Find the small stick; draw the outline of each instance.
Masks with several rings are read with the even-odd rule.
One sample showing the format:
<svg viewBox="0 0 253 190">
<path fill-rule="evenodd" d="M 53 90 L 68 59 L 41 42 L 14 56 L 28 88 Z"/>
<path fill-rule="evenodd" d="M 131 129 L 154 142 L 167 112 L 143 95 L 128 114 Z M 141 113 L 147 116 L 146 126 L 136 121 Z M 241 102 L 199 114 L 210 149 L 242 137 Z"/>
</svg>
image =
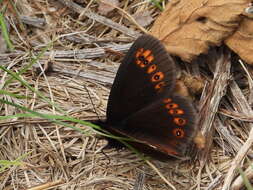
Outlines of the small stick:
<svg viewBox="0 0 253 190">
<path fill-rule="evenodd" d="M 134 38 L 137 38 L 140 34 L 140 33 L 128 28 L 117 23 L 107 18 L 92 12 L 92 11 L 89 10 L 83 11 L 85 8 L 82 7 L 72 1 L 68 0 L 57 0 L 72 10 L 80 14 L 82 14 L 89 18 L 94 20 L 113 29 L 121 32 L 126 35 L 130 36 Z"/>
<path fill-rule="evenodd" d="M 58 180 L 54 182 L 49 182 L 45 184 L 40 185 L 26 189 L 29 190 L 41 190 L 48 189 L 54 186 L 59 185 L 64 183 L 64 181 L 62 180 Z"/>
<path fill-rule="evenodd" d="M 136 180 L 134 186 L 133 190 L 142 190 L 143 188 L 144 183 L 145 179 L 145 174 L 142 170 L 141 172 L 139 172 Z"/>
</svg>

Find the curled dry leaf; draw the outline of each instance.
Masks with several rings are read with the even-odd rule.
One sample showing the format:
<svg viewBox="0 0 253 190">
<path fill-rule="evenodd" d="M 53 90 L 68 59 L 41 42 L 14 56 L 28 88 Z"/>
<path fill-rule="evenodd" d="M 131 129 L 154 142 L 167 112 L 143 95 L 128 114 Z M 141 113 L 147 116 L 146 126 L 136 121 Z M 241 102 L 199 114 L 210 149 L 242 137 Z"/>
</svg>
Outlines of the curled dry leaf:
<svg viewBox="0 0 253 190">
<path fill-rule="evenodd" d="M 181 79 L 181 80 L 188 89 L 191 94 L 197 95 L 201 94 L 204 87 L 204 80 L 199 77 L 190 75 L 185 73 L 183 73 L 180 79 Z"/>
<path fill-rule="evenodd" d="M 248 18 L 244 18 L 242 22 L 241 21 L 240 26 L 236 32 L 231 36 L 227 39 L 225 41 L 226 45 L 228 46 L 236 53 L 245 61 L 249 64 L 253 65 L 253 23 L 253 19 L 246 17 Z"/>
<path fill-rule="evenodd" d="M 182 81 L 178 80 L 176 81 L 175 90 L 176 94 L 178 94 L 184 97 L 186 97 L 190 98 L 190 95 L 188 89 Z"/>
<path fill-rule="evenodd" d="M 241 19 L 241 16 L 251 0 L 175 0 L 171 0 L 164 11 L 156 21 L 151 29 L 151 33 L 163 41 L 168 51 L 172 54 L 179 56 L 182 60 L 190 62 L 199 54 L 207 52 L 209 46 L 220 45 L 222 41 L 234 32 L 237 28 Z"/>
<path fill-rule="evenodd" d="M 101 0 L 103 1 L 99 1 L 99 3 L 98 12 L 103 15 L 106 15 L 114 9 L 115 7 L 116 5 L 116 7 L 120 5 L 119 4 L 118 0 Z"/>
</svg>

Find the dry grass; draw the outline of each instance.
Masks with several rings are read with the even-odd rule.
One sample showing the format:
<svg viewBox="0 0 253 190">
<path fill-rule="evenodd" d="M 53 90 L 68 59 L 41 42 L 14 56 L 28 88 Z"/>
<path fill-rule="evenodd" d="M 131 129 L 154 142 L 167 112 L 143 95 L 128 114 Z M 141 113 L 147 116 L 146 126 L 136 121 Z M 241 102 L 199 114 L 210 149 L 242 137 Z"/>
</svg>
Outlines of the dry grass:
<svg viewBox="0 0 253 190">
<path fill-rule="evenodd" d="M 110 158 L 110 163 L 105 155 L 100 152 L 105 143 L 104 139 L 99 138 L 91 128 L 72 122 L 66 122 L 86 132 L 82 134 L 78 131 L 41 118 L 17 117 L 1 120 L 0 127 L 0 160 L 7 160 L 12 161 L 24 156 L 20 165 L 12 165 L 0 173 L 0 189 L 37 189 L 64 189 L 94 189 L 98 190 L 107 189 L 132 189 L 136 190 L 143 185 L 143 189 L 157 190 L 172 189 L 166 181 L 170 182 L 177 189 L 183 190 L 200 189 L 210 190 L 215 189 L 225 189 L 238 175 L 236 168 L 240 167 L 244 169 L 249 168 L 253 157 L 252 151 L 253 133 L 252 127 L 253 115 L 252 109 L 253 97 L 253 70 L 235 57 L 230 61 L 231 52 L 218 48 L 210 51 L 208 56 L 201 57 L 195 62 L 191 64 L 180 63 L 183 70 L 199 79 L 205 86 L 199 97 L 195 95 L 195 104 L 199 111 L 198 119 L 201 130 L 207 138 L 207 145 L 205 150 L 198 153 L 196 157 L 191 161 L 170 160 L 166 162 L 152 161 L 154 165 L 146 163 L 128 149 L 119 150 L 111 149 L 105 152 Z M 121 1 L 119 8 L 106 16 L 100 16 L 96 13 L 98 5 L 97 1 L 76 0 L 81 4 L 68 4 L 68 8 L 62 5 L 65 1 L 38 1 L 18 0 L 15 5 L 21 16 L 17 16 L 16 12 L 10 7 L 6 13 L 6 20 L 10 27 L 10 35 L 16 51 L 7 53 L 0 52 L 0 64 L 15 72 L 19 71 L 31 62 L 31 57 L 46 48 L 46 52 L 39 58 L 34 59 L 37 64 L 33 66 L 19 76 L 36 90 L 40 91 L 44 96 L 55 104 L 53 105 L 43 100 L 38 94 L 16 80 L 12 80 L 7 86 L 3 86 L 11 76 L 0 70 L 0 88 L 12 93 L 23 95 L 28 98 L 20 99 L 5 95 L 0 95 L 3 100 L 9 101 L 43 114 L 62 115 L 66 112 L 69 116 L 82 120 L 89 120 L 97 117 L 90 100 L 91 96 L 97 112 L 101 116 L 105 116 L 107 99 L 122 53 L 128 49 L 131 43 L 144 29 L 133 21 L 132 15 L 137 12 L 149 10 L 154 18 L 160 13 L 159 9 L 145 1 Z M 24 113 L 24 111 L 7 104 L 0 104 L 0 115 L 4 116 Z M 41 65 L 53 63 L 54 71 L 43 75 L 37 75 L 35 71 Z M 235 189 L 244 183 L 239 181 L 228 189 Z M 27 23 L 29 19 L 30 24 L 24 26 L 20 23 Z M 64 112 L 57 109 L 54 105 L 58 105 Z M 31 23 L 31 16 L 36 18 Z M 47 45 L 51 42 L 52 46 Z"/>
</svg>

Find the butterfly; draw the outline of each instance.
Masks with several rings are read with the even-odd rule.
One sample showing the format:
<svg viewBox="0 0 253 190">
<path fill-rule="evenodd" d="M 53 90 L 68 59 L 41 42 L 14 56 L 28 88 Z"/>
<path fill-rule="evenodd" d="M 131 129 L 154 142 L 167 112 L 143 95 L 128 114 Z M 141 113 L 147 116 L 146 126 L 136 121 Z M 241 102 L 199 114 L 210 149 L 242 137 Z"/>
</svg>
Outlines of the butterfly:
<svg viewBox="0 0 253 190">
<path fill-rule="evenodd" d="M 130 137 L 137 142 L 131 144 L 142 152 L 153 154 L 160 154 L 165 156 L 182 157 L 190 146 L 196 133 L 196 114 L 194 108 L 189 100 L 175 93 L 175 85 L 176 81 L 175 64 L 173 60 L 161 42 L 153 36 L 145 34 L 139 37 L 130 48 L 119 67 L 110 92 L 106 113 L 107 117 L 106 121 L 98 123 L 105 129 L 114 134 Z"/>
</svg>

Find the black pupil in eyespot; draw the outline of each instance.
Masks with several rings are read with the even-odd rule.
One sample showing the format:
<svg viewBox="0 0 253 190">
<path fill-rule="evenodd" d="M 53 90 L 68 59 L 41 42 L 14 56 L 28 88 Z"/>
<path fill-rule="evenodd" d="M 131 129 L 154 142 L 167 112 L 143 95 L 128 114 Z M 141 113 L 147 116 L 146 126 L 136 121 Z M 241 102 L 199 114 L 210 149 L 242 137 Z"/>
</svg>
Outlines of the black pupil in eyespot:
<svg viewBox="0 0 253 190">
<path fill-rule="evenodd" d="M 181 136 L 181 132 L 179 131 L 177 131 L 176 134 L 177 136 Z"/>
<path fill-rule="evenodd" d="M 154 78 L 155 80 L 159 80 L 159 75 L 155 75 Z"/>
<path fill-rule="evenodd" d="M 184 121 L 181 119 L 179 119 L 179 123 L 182 123 Z"/>
<path fill-rule="evenodd" d="M 140 56 L 139 59 L 140 61 L 145 62 L 146 60 L 144 56 Z"/>
<path fill-rule="evenodd" d="M 143 64 L 146 65 L 148 64 L 148 61 L 146 60 L 144 60 Z"/>
</svg>

